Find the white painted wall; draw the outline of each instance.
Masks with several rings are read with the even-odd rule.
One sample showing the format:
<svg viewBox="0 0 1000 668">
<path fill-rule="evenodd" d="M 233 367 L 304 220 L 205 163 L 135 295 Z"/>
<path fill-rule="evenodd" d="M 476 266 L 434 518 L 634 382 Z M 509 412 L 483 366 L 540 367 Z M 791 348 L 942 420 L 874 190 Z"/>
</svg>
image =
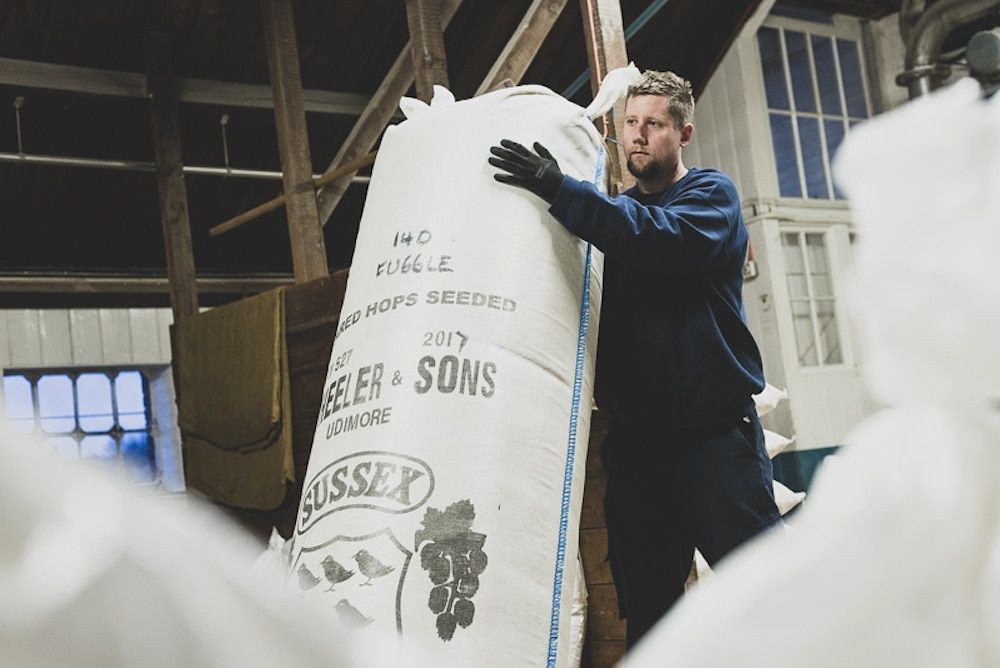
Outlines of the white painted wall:
<svg viewBox="0 0 1000 668">
<path fill-rule="evenodd" d="M 685 164 L 691 166 L 720 168 L 732 178 L 744 200 L 755 200 L 775 197 L 778 191 L 777 178 L 770 143 L 762 76 L 754 38 L 755 28 L 752 33 L 743 32 L 721 63 L 696 104 L 694 119 L 695 130 L 691 145 L 686 149 Z"/>
<path fill-rule="evenodd" d="M 169 333 L 169 325 L 173 322 L 170 308 L 104 309 L 32 309 L 0 310 L 0 368 L 30 368 L 169 364 L 171 359 Z"/>
<path fill-rule="evenodd" d="M 905 103 L 908 98 L 907 88 L 896 85 L 895 77 L 904 70 L 904 59 L 905 51 L 899 29 L 898 12 L 877 21 L 867 21 L 863 28 L 865 52 L 868 66 L 866 73 L 868 77 L 870 97 L 876 112 L 881 113 Z"/>
<path fill-rule="evenodd" d="M 777 319 L 785 312 L 776 307 L 773 285 L 775 279 L 773 275 L 774 269 L 771 259 L 772 249 L 764 240 L 764 218 L 749 216 L 746 220 L 758 270 L 757 277 L 744 283 L 744 301 L 748 324 L 760 349 L 764 365 L 765 378 L 774 386 L 788 388 L 782 350 L 783 344 Z M 777 408 L 761 420 L 765 428 L 787 436 L 795 435 L 796 431 L 790 401 L 780 402 Z"/>
</svg>

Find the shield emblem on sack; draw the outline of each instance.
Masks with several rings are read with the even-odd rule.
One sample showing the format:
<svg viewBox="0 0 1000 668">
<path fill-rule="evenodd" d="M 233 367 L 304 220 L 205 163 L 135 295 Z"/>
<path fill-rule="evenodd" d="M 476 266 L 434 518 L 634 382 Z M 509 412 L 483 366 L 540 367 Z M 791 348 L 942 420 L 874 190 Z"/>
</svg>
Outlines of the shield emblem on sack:
<svg viewBox="0 0 1000 668">
<path fill-rule="evenodd" d="M 348 631 L 358 630 L 372 624 L 384 628 L 394 622 L 397 633 L 402 633 L 401 606 L 402 588 L 412 553 L 396 539 L 389 527 L 376 532 L 361 536 L 338 536 L 317 546 L 303 547 L 293 565 L 290 576 L 307 595 L 320 597 L 334 609 L 341 625 Z"/>
</svg>

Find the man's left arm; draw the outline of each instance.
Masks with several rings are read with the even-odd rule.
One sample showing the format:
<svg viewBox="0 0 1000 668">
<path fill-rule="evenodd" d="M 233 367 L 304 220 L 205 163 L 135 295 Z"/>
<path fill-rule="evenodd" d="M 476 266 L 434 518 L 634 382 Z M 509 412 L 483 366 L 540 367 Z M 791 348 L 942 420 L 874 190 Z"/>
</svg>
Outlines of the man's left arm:
<svg viewBox="0 0 1000 668">
<path fill-rule="evenodd" d="M 666 206 L 645 205 L 627 196 L 611 197 L 601 192 L 592 184 L 563 175 L 552 155 L 536 142 L 535 153 L 515 142 L 503 140 L 500 146 L 492 147 L 489 163 L 507 172 L 495 174 L 495 180 L 528 189 L 550 204 L 550 213 L 571 232 L 595 245 L 609 257 L 655 269 L 686 273 L 708 267 L 724 250 L 735 220 L 732 209 L 738 210 L 738 200 L 733 189 L 724 187 L 721 183 L 709 182 L 689 189 Z"/>
<path fill-rule="evenodd" d="M 728 194 L 714 182 L 692 188 L 674 199 L 667 206 L 645 205 L 628 196 L 611 197 L 599 191 L 593 184 L 565 177 L 548 211 L 571 232 L 592 243 L 609 257 L 650 268 L 685 273 L 706 268 L 725 252 L 734 221 Z"/>
</svg>

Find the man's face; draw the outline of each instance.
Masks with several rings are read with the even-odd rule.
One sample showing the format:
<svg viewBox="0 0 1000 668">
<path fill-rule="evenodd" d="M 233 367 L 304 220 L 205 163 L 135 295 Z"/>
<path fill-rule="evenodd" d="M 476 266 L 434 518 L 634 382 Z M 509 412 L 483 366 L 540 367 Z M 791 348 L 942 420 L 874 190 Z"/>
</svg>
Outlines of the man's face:
<svg viewBox="0 0 1000 668">
<path fill-rule="evenodd" d="M 674 119 L 668 112 L 668 98 L 660 95 L 639 95 L 627 99 L 624 132 L 624 146 L 627 157 L 627 166 L 631 174 L 641 181 L 652 181 L 673 176 L 680 161 L 681 149 L 689 143 L 693 129 L 691 123 L 677 129 Z"/>
</svg>

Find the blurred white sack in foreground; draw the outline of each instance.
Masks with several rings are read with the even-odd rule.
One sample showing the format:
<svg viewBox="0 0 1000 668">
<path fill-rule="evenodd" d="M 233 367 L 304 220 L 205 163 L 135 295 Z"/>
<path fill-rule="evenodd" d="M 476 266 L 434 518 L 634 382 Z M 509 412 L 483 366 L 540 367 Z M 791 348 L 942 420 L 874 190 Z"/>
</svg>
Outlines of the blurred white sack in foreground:
<svg viewBox="0 0 1000 668">
<path fill-rule="evenodd" d="M 189 503 L 186 510 L 131 493 L 76 463 L 67 462 L 41 452 L 41 445 L 0 434 L 0 586 L 0 665 L 39 668 L 71 666 L 83 668 L 144 667 L 320 666 L 324 668 L 401 665 L 393 638 L 375 647 L 352 644 L 329 614 L 254 572 L 251 567 L 257 546 L 214 512 Z"/>
<path fill-rule="evenodd" d="M 850 198 L 862 241 L 857 258 L 855 310 L 867 352 L 865 371 L 876 395 L 897 407 L 868 419 L 852 434 L 839 456 L 822 467 L 792 534 L 772 532 L 721 564 L 714 579 L 693 592 L 627 657 L 626 666 L 1000 666 L 1000 381 L 1000 284 L 993 269 L 1000 243 L 1000 102 L 981 103 L 975 83 L 962 83 L 878 118 L 852 131 L 839 156 L 835 174 Z"/>
</svg>

